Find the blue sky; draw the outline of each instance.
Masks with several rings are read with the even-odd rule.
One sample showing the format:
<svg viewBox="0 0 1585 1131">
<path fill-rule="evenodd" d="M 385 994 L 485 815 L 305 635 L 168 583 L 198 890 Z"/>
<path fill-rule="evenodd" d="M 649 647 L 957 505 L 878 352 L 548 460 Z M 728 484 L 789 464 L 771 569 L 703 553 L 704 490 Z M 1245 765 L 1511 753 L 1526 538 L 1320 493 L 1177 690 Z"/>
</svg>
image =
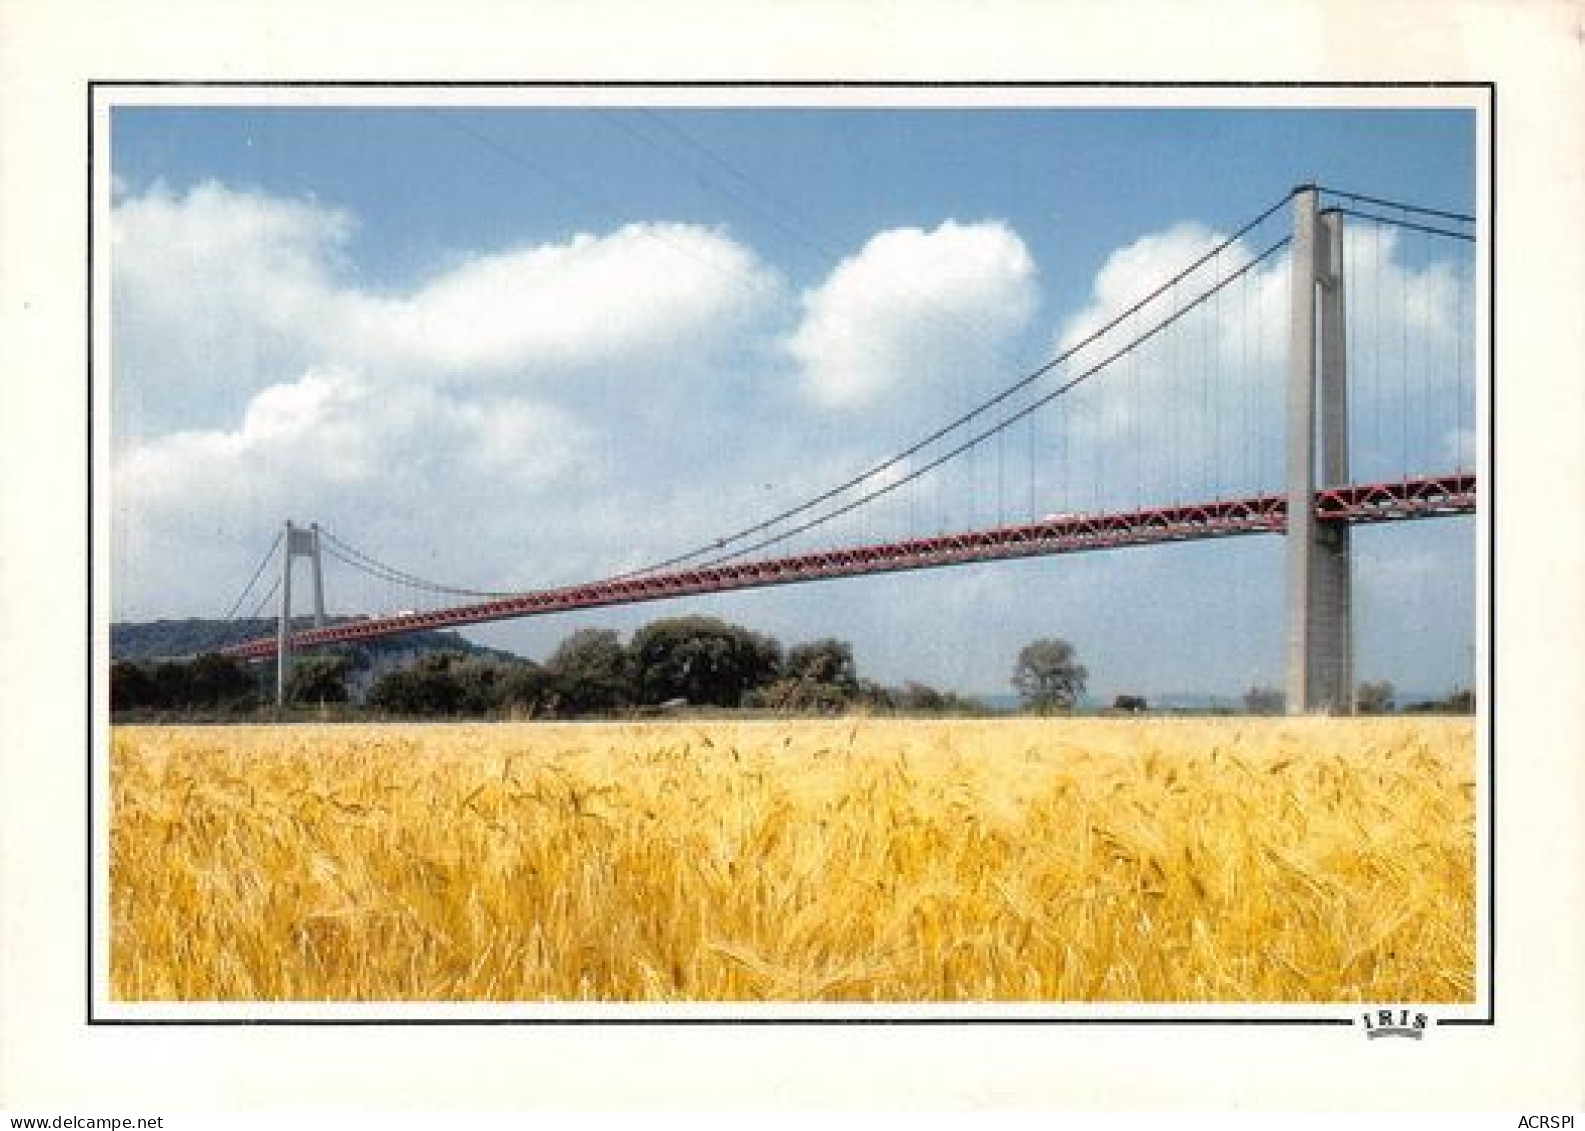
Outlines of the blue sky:
<svg viewBox="0 0 1585 1131">
<path fill-rule="evenodd" d="M 1094 109 L 821 110 L 706 110 L 677 108 L 257 110 L 192 108 L 118 109 L 114 121 L 115 170 L 129 185 L 189 186 L 209 179 L 291 197 L 310 196 L 351 210 L 361 222 L 348 254 L 373 278 L 399 285 L 469 252 L 644 219 L 724 224 L 799 279 L 830 270 L 830 249 L 849 250 L 880 229 L 986 216 L 1007 219 L 1043 262 L 1065 266 L 1049 283 L 1057 300 L 1073 301 L 1110 252 L 1145 229 L 1188 218 L 1229 230 L 1297 183 L 1306 180 L 1469 212 L 1474 209 L 1473 119 L 1469 112 L 1408 110 L 1179 110 L 1154 112 Z"/>
<path fill-rule="evenodd" d="M 488 590 L 570 582 L 668 555 L 861 470 L 1044 361 L 1073 336 L 1306 180 L 1457 211 L 1474 211 L 1474 115 L 1463 111 L 683 109 L 277 109 L 119 108 L 112 113 L 116 618 L 223 614 L 283 518 L 316 519 L 379 558 L 426 576 Z M 574 626 L 632 627 L 660 615 L 713 612 L 794 641 L 831 634 L 851 639 L 866 675 L 1002 692 L 1019 646 L 1033 635 L 1067 635 L 1090 666 L 1094 692 L 1239 691 L 1281 679 L 1281 539 L 1247 539 L 836 583 L 481 628 L 478 638 L 540 657 Z M 1245 422 L 1270 433 L 1272 357 L 1237 326 L 1271 310 L 1282 275 L 1276 260 L 1227 293 L 1197 331 L 1238 379 L 1191 353 L 1144 355 L 1104 387 L 985 448 L 953 489 L 900 492 L 883 528 L 836 530 L 840 539 L 919 531 L 915 525 L 1071 508 L 1133 485 L 1114 502 L 1150 502 L 1155 447 L 1191 420 L 1213 493 L 1260 485 L 1262 451 L 1238 437 Z M 1445 470 L 1472 459 L 1469 368 L 1468 251 L 1362 227 L 1351 247 L 1387 281 L 1360 277 L 1355 381 L 1364 405 L 1394 406 L 1355 425 L 1361 470 Z M 1471 678 L 1473 524 L 1450 520 L 1358 534 L 1359 675 L 1435 691 Z M 1161 411 L 1151 423 L 1120 404 L 1172 366 L 1185 371 L 1152 396 L 1204 400 L 1203 416 Z M 331 574 L 331 607 L 343 612 L 417 598 L 365 591 Z M 1408 419 L 1393 398 L 1426 408 Z"/>
</svg>

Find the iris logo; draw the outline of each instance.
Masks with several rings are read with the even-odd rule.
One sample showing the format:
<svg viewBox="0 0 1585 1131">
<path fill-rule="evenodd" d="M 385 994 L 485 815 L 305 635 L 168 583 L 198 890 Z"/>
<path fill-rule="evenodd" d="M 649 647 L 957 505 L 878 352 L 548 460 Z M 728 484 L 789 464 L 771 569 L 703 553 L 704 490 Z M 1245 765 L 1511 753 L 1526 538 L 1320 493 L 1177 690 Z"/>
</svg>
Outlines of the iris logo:
<svg viewBox="0 0 1585 1131">
<path fill-rule="evenodd" d="M 1387 1037 L 1400 1037 L 1418 1040 L 1422 1039 L 1429 1022 L 1428 1016 L 1422 1012 L 1412 1012 L 1407 1009 L 1382 1009 L 1361 1014 L 1368 1039 Z"/>
</svg>

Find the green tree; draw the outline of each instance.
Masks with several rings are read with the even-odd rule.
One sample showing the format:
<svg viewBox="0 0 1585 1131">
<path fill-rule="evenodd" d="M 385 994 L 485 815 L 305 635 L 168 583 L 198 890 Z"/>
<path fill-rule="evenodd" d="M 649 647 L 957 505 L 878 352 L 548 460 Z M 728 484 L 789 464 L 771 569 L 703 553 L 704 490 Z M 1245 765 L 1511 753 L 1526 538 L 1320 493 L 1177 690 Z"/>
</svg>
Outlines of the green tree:
<svg viewBox="0 0 1585 1131">
<path fill-rule="evenodd" d="M 1474 714 L 1476 707 L 1475 693 L 1470 689 L 1456 688 L 1443 699 L 1426 701 L 1412 704 L 1404 708 L 1406 713 L 1421 714 Z"/>
<path fill-rule="evenodd" d="M 531 715 L 554 713 L 558 705 L 557 681 L 549 671 L 537 664 L 526 661 L 506 668 L 501 681 L 501 704 L 504 709 L 526 712 Z"/>
<path fill-rule="evenodd" d="M 576 631 L 562 641 L 546 664 L 546 669 L 554 677 L 559 704 L 572 713 L 609 709 L 626 705 L 635 701 L 631 664 L 619 634 L 613 630 L 587 628 Z"/>
<path fill-rule="evenodd" d="M 287 682 L 286 694 L 287 702 L 321 704 L 346 702 L 348 698 L 347 677 L 351 668 L 351 661 L 343 655 L 312 655 L 297 657 L 293 662 Z"/>
<path fill-rule="evenodd" d="M 1071 708 L 1084 692 L 1089 672 L 1079 661 L 1071 643 L 1059 638 L 1042 638 L 1031 642 L 1020 651 L 1011 682 L 1022 698 L 1026 707 L 1039 711 Z"/>
<path fill-rule="evenodd" d="M 743 705 L 754 707 L 767 707 L 781 711 L 814 712 L 825 714 L 839 713 L 852 704 L 854 693 L 831 685 L 784 677 L 767 685 L 752 689 L 744 693 L 740 701 Z"/>
<path fill-rule="evenodd" d="M 780 677 L 768 685 L 751 692 L 748 701 L 785 710 L 839 712 L 851 704 L 858 692 L 859 684 L 850 643 L 832 638 L 825 638 L 793 646 L 788 652 L 780 670 Z"/>
<path fill-rule="evenodd" d="M 155 664 L 149 674 L 154 687 L 154 704 L 162 707 L 181 708 L 193 705 L 194 699 L 192 684 L 192 664 L 180 661 L 163 661 Z"/>
<path fill-rule="evenodd" d="M 868 710 L 881 712 L 895 710 L 898 706 L 898 692 L 870 679 L 859 679 L 854 695 L 853 703 Z"/>
<path fill-rule="evenodd" d="M 1355 707 L 1357 714 L 1368 715 L 1378 715 L 1391 713 L 1395 708 L 1395 690 L 1393 684 L 1387 681 L 1367 682 L 1360 683 L 1356 693 Z"/>
<path fill-rule="evenodd" d="M 199 706 L 231 706 L 252 704 L 255 682 L 240 661 L 230 657 L 211 653 L 198 656 L 189 665 L 188 686 L 189 704 Z"/>
<path fill-rule="evenodd" d="M 142 665 L 129 661 L 118 661 L 112 664 L 110 675 L 110 704 L 112 712 L 159 706 L 159 689 L 149 672 Z"/>
<path fill-rule="evenodd" d="M 372 708 L 397 714 L 420 714 L 420 698 L 417 680 L 412 672 L 404 668 L 388 671 L 378 677 L 371 687 L 367 697 L 367 704 Z"/>
<path fill-rule="evenodd" d="M 642 702 L 659 703 L 681 698 L 692 704 L 738 706 L 744 699 L 745 693 L 767 685 L 776 679 L 781 667 L 781 649 L 776 640 L 712 617 L 692 616 L 655 621 L 635 632 L 629 651 Z"/>
<path fill-rule="evenodd" d="M 111 671 L 111 710 L 122 710 L 134 707 L 155 707 L 179 710 L 214 708 L 237 709 L 254 705 L 257 700 L 254 678 L 240 660 L 217 654 L 205 654 L 188 661 L 170 660 L 147 666 L 127 661 L 114 662 Z"/>
<path fill-rule="evenodd" d="M 783 677 L 850 691 L 857 687 L 858 679 L 851 644 L 835 638 L 824 638 L 796 645 L 789 649 L 782 667 Z"/>
<path fill-rule="evenodd" d="M 460 691 L 458 709 L 461 713 L 472 716 L 488 715 L 501 709 L 504 703 L 505 673 L 500 666 L 489 661 L 477 659 L 466 659 L 454 665 L 452 672 Z"/>
<path fill-rule="evenodd" d="M 941 712 L 947 708 L 948 698 L 943 692 L 924 683 L 910 680 L 895 695 L 897 706 L 903 710 L 929 712 Z"/>
<path fill-rule="evenodd" d="M 1275 715 L 1283 713 L 1285 706 L 1285 694 L 1279 689 L 1263 686 L 1255 686 L 1247 690 L 1243 696 L 1243 704 L 1245 712 L 1252 715 Z"/>
<path fill-rule="evenodd" d="M 992 713 L 986 704 L 977 699 L 950 691 L 943 691 L 917 681 L 907 681 L 902 688 L 890 692 L 891 704 L 899 710 L 931 714 L 963 716 L 982 716 Z"/>
<path fill-rule="evenodd" d="M 425 716 L 453 715 L 460 711 L 466 697 L 463 685 L 453 669 L 460 657 L 449 653 L 425 655 L 411 666 L 387 672 L 376 681 L 369 694 L 370 706 L 398 714 Z"/>
</svg>

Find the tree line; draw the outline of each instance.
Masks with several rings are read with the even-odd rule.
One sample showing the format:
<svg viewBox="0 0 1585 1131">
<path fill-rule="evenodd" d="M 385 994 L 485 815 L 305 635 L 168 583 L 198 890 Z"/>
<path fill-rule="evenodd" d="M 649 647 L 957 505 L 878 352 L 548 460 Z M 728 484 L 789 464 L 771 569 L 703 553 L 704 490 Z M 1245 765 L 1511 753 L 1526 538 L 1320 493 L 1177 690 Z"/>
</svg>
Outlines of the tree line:
<svg viewBox="0 0 1585 1131">
<path fill-rule="evenodd" d="M 585 627 L 565 637 L 543 664 L 498 653 L 428 651 L 404 666 L 374 674 L 375 654 L 354 646 L 296 657 L 286 689 L 287 703 L 323 707 L 362 698 L 362 708 L 378 714 L 408 717 L 520 716 L 565 718 L 662 712 L 680 707 L 763 710 L 802 714 L 834 714 L 855 709 L 948 714 L 990 714 L 984 702 L 914 682 L 891 688 L 859 676 L 850 643 L 830 636 L 786 647 L 774 637 L 709 616 L 687 616 L 651 621 L 626 640 L 615 630 Z M 111 672 L 111 710 L 243 714 L 274 704 L 273 665 L 253 670 L 228 657 L 208 653 L 189 661 L 115 662 Z M 1071 643 L 1056 637 L 1033 640 L 1018 653 L 1011 680 L 1025 710 L 1040 713 L 1073 711 L 1082 700 L 1089 674 Z M 1356 698 L 1357 714 L 1411 712 L 1472 713 L 1475 699 L 1469 691 L 1455 691 L 1443 700 L 1399 708 L 1391 682 L 1361 683 Z M 1275 716 L 1286 709 L 1282 691 L 1254 686 L 1242 696 L 1244 713 Z M 1118 695 L 1112 711 L 1134 713 L 1149 709 L 1143 696 Z"/>
<path fill-rule="evenodd" d="M 803 713 L 836 713 L 857 707 L 947 713 L 987 713 L 984 703 L 914 682 L 890 688 L 859 676 L 849 642 L 827 637 L 786 647 L 773 637 L 711 617 L 689 616 L 657 620 L 637 630 L 628 641 L 612 629 L 584 628 L 566 637 L 543 663 L 440 651 L 376 676 L 369 685 L 363 704 L 376 713 L 421 717 L 516 715 L 567 717 L 657 711 L 679 707 L 754 708 Z M 257 675 L 229 657 L 206 655 L 190 661 L 115 662 L 111 674 L 112 710 L 249 712 L 273 701 L 273 687 L 260 686 Z M 353 698 L 350 686 L 362 656 L 334 651 L 296 657 L 286 690 L 287 702 L 298 705 L 343 704 Z"/>
<path fill-rule="evenodd" d="M 1391 681 L 1362 681 L 1355 690 L 1354 714 L 1366 716 L 1401 714 L 1474 714 L 1476 707 L 1475 692 L 1466 688 L 1455 688 L 1441 698 L 1400 704 L 1397 690 Z M 1277 688 L 1258 686 L 1249 689 L 1243 696 L 1244 713 L 1258 715 L 1281 715 L 1286 710 L 1286 694 Z"/>
</svg>

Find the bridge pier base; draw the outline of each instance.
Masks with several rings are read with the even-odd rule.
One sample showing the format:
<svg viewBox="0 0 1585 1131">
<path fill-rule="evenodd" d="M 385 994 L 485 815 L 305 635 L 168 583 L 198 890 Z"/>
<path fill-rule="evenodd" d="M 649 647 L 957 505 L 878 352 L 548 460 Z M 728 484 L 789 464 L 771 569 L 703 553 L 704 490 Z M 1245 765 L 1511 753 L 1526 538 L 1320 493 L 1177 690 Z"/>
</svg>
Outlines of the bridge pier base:
<svg viewBox="0 0 1585 1131">
<path fill-rule="evenodd" d="M 1351 714 L 1354 707 L 1350 528 L 1344 521 L 1330 522 L 1316 518 L 1315 490 L 1349 483 L 1342 216 L 1337 212 L 1318 213 L 1318 192 L 1310 186 L 1295 192 L 1289 366 L 1287 445 L 1287 646 L 1286 701 L 1289 714 Z"/>
</svg>

